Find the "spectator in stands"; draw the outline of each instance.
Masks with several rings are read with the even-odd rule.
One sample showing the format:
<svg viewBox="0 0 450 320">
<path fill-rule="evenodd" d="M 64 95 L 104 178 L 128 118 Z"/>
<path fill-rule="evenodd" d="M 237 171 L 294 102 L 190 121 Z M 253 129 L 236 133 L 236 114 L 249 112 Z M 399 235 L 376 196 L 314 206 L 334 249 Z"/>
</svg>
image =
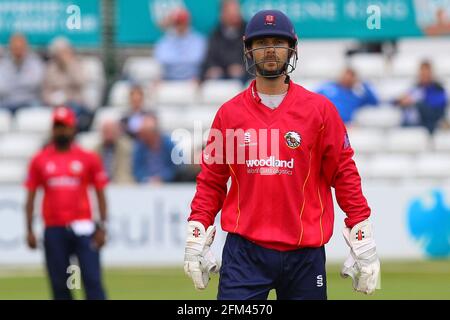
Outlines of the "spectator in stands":
<svg viewBox="0 0 450 320">
<path fill-rule="evenodd" d="M 155 57 L 161 64 L 163 68 L 163 78 L 166 80 L 199 80 L 201 65 L 205 55 L 206 49 L 206 42 L 203 36 L 191 28 L 190 15 L 186 9 L 182 8 L 177 8 L 170 14 L 170 24 L 164 36 L 156 43 L 154 53 Z"/>
<path fill-rule="evenodd" d="M 49 51 L 51 59 L 47 67 L 43 84 L 43 99 L 46 104 L 50 106 L 54 106 L 64 104 L 68 106 L 76 113 L 78 124 L 77 130 L 81 131 L 88 131 L 91 124 L 93 116 L 85 104 L 84 97 L 84 85 L 86 80 L 86 76 L 83 71 L 82 65 L 79 58 L 76 54 L 73 48 L 67 39 L 62 37 L 58 37 L 52 41 L 49 47 Z"/>
<path fill-rule="evenodd" d="M 318 93 L 323 95 L 330 99 L 337 108 L 341 117 L 346 124 L 353 120 L 354 112 L 359 108 L 368 105 L 378 105 L 378 99 L 371 87 L 366 83 L 359 80 L 354 70 L 350 68 L 346 68 L 337 81 L 327 83 L 318 90 Z"/>
<path fill-rule="evenodd" d="M 131 86 L 129 96 L 129 102 L 131 110 L 121 119 L 121 122 L 125 132 L 132 138 L 136 138 L 140 125 L 144 116 L 149 113 L 144 110 L 144 92 L 142 86 L 135 84 Z"/>
<path fill-rule="evenodd" d="M 133 176 L 137 182 L 142 183 L 160 184 L 160 183 L 173 181 L 177 173 L 177 168 L 171 159 L 171 155 L 174 145 L 169 137 L 160 133 L 156 117 L 152 115 L 146 115 L 143 119 L 139 131 L 138 138 L 135 142 L 133 153 L 132 166 Z"/>
<path fill-rule="evenodd" d="M 247 74 L 243 66 L 243 59 L 242 36 L 245 30 L 245 24 L 242 18 L 240 10 L 240 3 L 236 0 L 222 0 L 221 9 L 220 23 L 213 32 L 209 39 L 207 55 L 203 67 L 203 79 L 238 79 L 244 82 L 248 80 Z"/>
<path fill-rule="evenodd" d="M 41 86 L 44 70 L 44 65 L 40 58 L 34 53 L 29 50 L 27 40 L 23 34 L 15 34 L 10 38 L 9 47 L 9 53 L 0 61 L 0 107 L 7 109 L 13 114 L 20 108 L 31 106 L 40 105 L 40 84 Z"/>
<path fill-rule="evenodd" d="M 434 19 L 427 19 L 427 22 L 432 22 L 422 27 L 422 30 L 426 35 L 431 36 L 447 35 L 450 34 L 450 18 L 448 14 L 448 6 L 447 10 L 443 7 L 437 8 L 437 9 L 433 6 L 429 6 L 428 9 L 431 10 L 436 10 L 435 15 Z M 421 12 L 422 15 L 426 15 L 426 13 Z M 442 6 L 445 6 L 444 2 Z"/>
<path fill-rule="evenodd" d="M 101 141 L 96 148 L 96 151 L 102 159 L 109 181 L 120 184 L 131 183 L 134 181 L 131 170 L 131 159 L 132 145 L 127 136 L 122 135 L 122 130 L 119 122 L 112 119 L 106 119 L 101 125 Z"/>
<path fill-rule="evenodd" d="M 444 88 L 440 83 L 436 81 L 434 77 L 431 63 L 428 61 L 423 61 L 420 65 L 417 84 L 408 92 L 394 102 L 403 109 L 403 126 L 409 126 L 420 125 L 426 127 L 431 134 L 434 131 L 444 117 L 448 101 L 448 99 Z"/>
</svg>

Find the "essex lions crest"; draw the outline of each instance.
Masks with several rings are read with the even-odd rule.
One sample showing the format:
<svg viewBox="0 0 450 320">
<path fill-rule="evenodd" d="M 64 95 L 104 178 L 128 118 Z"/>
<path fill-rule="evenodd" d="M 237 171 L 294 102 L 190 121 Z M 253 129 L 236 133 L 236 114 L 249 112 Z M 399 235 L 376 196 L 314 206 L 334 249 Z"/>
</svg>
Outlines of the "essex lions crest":
<svg viewBox="0 0 450 320">
<path fill-rule="evenodd" d="M 294 149 L 298 147 L 301 143 L 301 139 L 300 134 L 294 131 L 288 131 L 284 136 L 286 143 L 288 147 Z"/>
</svg>

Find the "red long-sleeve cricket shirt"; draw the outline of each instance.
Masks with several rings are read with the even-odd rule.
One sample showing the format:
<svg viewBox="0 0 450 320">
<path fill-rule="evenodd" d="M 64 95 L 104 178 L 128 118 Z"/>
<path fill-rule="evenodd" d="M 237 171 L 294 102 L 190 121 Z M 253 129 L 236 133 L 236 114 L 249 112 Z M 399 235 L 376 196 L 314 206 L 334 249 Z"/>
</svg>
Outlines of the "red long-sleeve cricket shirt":
<svg viewBox="0 0 450 320">
<path fill-rule="evenodd" d="M 199 221 L 207 227 L 214 223 L 215 216 L 221 210 L 221 224 L 224 231 L 238 234 L 264 247 L 284 251 L 305 247 L 320 247 L 328 242 L 333 233 L 334 212 L 331 187 L 334 187 L 338 204 L 346 214 L 345 224 L 349 227 L 370 217 L 370 210 L 361 188 L 361 180 L 352 157 L 354 153 L 349 142 L 345 126 L 335 107 L 327 98 L 309 91 L 291 81 L 287 94 L 282 102 L 275 110 L 262 104 L 253 81 L 249 88 L 224 104 L 217 112 L 207 144 L 202 154 L 202 169 L 197 178 L 197 190 L 192 202 L 189 220 Z M 231 186 L 227 193 L 227 181 L 231 175 Z"/>
</svg>

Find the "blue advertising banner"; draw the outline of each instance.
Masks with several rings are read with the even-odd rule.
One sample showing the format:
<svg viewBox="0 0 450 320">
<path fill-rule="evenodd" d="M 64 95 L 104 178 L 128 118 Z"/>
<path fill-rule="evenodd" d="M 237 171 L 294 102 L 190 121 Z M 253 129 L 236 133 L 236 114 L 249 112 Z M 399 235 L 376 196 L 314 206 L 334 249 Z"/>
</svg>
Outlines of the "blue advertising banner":
<svg viewBox="0 0 450 320">
<path fill-rule="evenodd" d="M 11 34 L 19 32 L 25 34 L 31 43 L 35 45 L 47 45 L 51 39 L 57 36 L 66 36 L 75 46 L 99 46 L 101 39 L 101 25 L 100 0 L 0 0 L 0 44 L 6 44 Z"/>
<path fill-rule="evenodd" d="M 271 8 L 278 9 L 288 14 L 292 20 L 300 37 L 305 38 L 356 38 L 369 40 L 374 39 L 390 39 L 402 37 L 415 37 L 439 35 L 450 35 L 450 0 L 240 0 L 243 16 L 246 21 L 258 10 Z M 117 25 L 116 40 L 119 45 L 134 44 L 149 45 L 155 42 L 161 35 L 162 31 L 159 25 L 172 9 L 180 6 L 186 8 L 190 11 L 194 28 L 205 34 L 209 34 L 219 21 L 220 9 L 220 0 L 135 0 L 131 3 L 127 0 L 117 0 Z"/>
<path fill-rule="evenodd" d="M 220 0 L 209 0 L 205 1 L 193 0 L 133 0 L 132 4 L 126 0 L 116 0 L 117 5 L 116 14 L 116 42 L 121 45 L 130 44 L 140 44 L 147 45 L 156 42 L 163 33 L 159 25 L 169 14 L 174 8 L 183 7 L 188 9 L 192 17 L 191 19 L 195 29 L 207 35 L 215 26 L 219 20 Z"/>
</svg>

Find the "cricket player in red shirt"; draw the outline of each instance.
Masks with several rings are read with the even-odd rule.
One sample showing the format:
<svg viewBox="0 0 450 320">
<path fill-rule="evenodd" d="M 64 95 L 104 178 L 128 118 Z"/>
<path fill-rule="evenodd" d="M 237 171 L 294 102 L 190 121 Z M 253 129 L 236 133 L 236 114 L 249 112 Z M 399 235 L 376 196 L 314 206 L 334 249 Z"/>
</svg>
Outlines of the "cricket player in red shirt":
<svg viewBox="0 0 450 320">
<path fill-rule="evenodd" d="M 350 254 L 341 272 L 342 277 L 352 277 L 354 289 L 366 293 L 371 293 L 377 288 L 380 266 L 369 218 L 371 212 L 361 188 L 361 180 L 352 157 L 353 153 L 345 127 L 335 107 L 329 100 L 290 81 L 288 74 L 295 69 L 297 58 L 297 38 L 292 23 L 284 13 L 276 10 L 264 10 L 255 14 L 247 25 L 244 38 L 244 55 L 247 70 L 257 77 L 246 90 L 222 105 L 215 117 L 207 144 L 202 154 L 202 169 L 197 178 L 197 190 L 191 205 L 191 212 L 188 222 L 184 270 L 191 277 L 197 289 L 204 289 L 208 284 L 210 272 L 219 272 L 219 266 L 209 249 L 215 235 L 214 218 L 221 209 L 221 227 L 228 233 L 222 256 L 218 295 L 218 299 L 266 299 L 270 290 L 275 288 L 278 299 L 326 299 L 325 245 L 332 236 L 334 215 L 331 187 L 335 188 L 337 202 L 346 214 L 344 236 L 350 248 Z M 227 181 L 231 176 L 231 187 L 227 191 Z"/>
<path fill-rule="evenodd" d="M 87 299 L 105 299 L 105 295 L 101 280 L 101 272 L 99 251 L 105 242 L 105 225 L 107 218 L 104 188 L 107 183 L 107 177 L 99 157 L 93 153 L 83 150 L 73 142 L 76 128 L 76 117 L 72 110 L 66 107 L 56 107 L 53 113 L 52 141 L 34 156 L 29 166 L 29 170 L 25 185 L 28 191 L 26 203 L 27 242 L 29 247 L 33 249 L 37 248 L 37 242 L 33 227 L 33 221 L 34 203 L 37 189 L 41 187 L 44 192 L 42 211 L 45 226 L 44 241 L 46 264 L 54 299 L 71 299 L 71 293 L 68 286 L 67 281 L 71 273 L 69 268 L 71 255 L 76 255 L 79 265 Z M 88 194 L 88 188 L 91 184 L 95 187 L 100 215 L 100 220 L 94 224 Z"/>
</svg>

